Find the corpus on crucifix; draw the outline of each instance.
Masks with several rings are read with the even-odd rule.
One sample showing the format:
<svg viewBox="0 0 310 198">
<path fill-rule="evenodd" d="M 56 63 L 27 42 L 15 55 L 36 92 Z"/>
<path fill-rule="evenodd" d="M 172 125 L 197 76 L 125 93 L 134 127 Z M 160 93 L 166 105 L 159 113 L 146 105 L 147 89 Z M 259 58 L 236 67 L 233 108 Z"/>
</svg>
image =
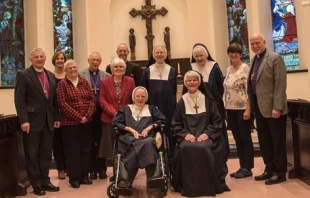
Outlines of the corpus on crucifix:
<svg viewBox="0 0 310 198">
<path fill-rule="evenodd" d="M 156 9 L 156 5 L 151 5 L 151 0 L 145 0 L 145 2 L 146 4 L 141 6 L 141 10 L 137 10 L 134 8 L 128 13 L 133 17 L 140 15 L 142 16 L 142 20 L 145 20 L 146 22 L 147 35 L 144 37 L 147 39 L 148 49 L 148 58 L 151 56 L 153 48 L 153 42 L 154 36 L 152 32 L 152 20 L 155 19 L 156 19 L 156 15 L 160 15 L 164 16 L 167 14 L 168 10 L 164 7 L 163 7 L 160 9 Z"/>
</svg>

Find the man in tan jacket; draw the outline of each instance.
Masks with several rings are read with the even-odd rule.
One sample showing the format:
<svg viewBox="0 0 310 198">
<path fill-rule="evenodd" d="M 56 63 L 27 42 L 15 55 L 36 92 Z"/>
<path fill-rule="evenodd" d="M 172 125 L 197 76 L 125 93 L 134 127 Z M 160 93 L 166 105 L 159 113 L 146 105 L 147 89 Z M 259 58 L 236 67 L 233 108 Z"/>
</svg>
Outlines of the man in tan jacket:
<svg viewBox="0 0 310 198">
<path fill-rule="evenodd" d="M 287 170 L 286 147 L 286 119 L 287 115 L 286 86 L 286 71 L 283 59 L 280 55 L 267 49 L 266 48 L 266 42 L 263 35 L 259 33 L 255 33 L 250 38 L 251 49 L 255 53 L 255 57 L 251 61 L 251 68 L 248 79 L 248 93 L 251 105 L 251 109 L 255 114 L 260 148 L 263 159 L 266 166 L 263 174 L 255 177 L 256 181 L 266 180 L 264 184 L 269 185 L 280 183 L 286 180 L 285 174 Z"/>
</svg>

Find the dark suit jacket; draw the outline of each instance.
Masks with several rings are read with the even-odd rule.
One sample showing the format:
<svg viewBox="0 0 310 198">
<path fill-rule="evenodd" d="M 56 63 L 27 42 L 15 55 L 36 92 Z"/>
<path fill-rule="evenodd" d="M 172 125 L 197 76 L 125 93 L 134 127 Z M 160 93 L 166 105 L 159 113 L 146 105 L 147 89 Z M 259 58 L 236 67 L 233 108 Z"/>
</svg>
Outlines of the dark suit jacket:
<svg viewBox="0 0 310 198">
<path fill-rule="evenodd" d="M 282 115 L 287 114 L 287 98 L 286 94 L 287 78 L 286 74 L 287 74 L 285 67 L 284 61 L 280 55 L 274 52 L 267 50 L 261 63 L 258 72 L 256 82 L 256 93 L 258 105 L 260 111 L 262 115 L 266 118 L 272 117 L 272 109 L 280 110 Z M 251 83 L 251 74 L 252 74 L 254 58 L 252 58 L 251 63 L 251 68 L 248 79 L 248 94 L 251 104 L 253 110 L 252 90 Z"/>
<path fill-rule="evenodd" d="M 137 87 L 142 85 L 141 78 L 141 70 L 139 65 L 129 61 L 127 61 L 126 64 L 126 69 L 125 76 L 129 76 L 133 78 L 134 78 L 136 88 Z M 110 65 L 107 65 L 106 70 L 106 72 L 110 73 L 111 74 L 112 74 Z"/>
<path fill-rule="evenodd" d="M 32 65 L 30 67 L 21 71 L 17 73 L 15 89 L 15 105 L 20 124 L 27 122 L 31 123 L 30 124 L 30 131 L 41 131 L 46 123 L 47 122 L 50 131 L 54 131 L 54 122 L 59 120 L 59 113 L 58 106 L 56 100 L 56 90 L 57 84 L 54 75 L 49 71 L 44 69 L 48 77 L 49 83 L 49 89 L 48 100 L 45 96 L 43 89 L 36 72 Z"/>
<path fill-rule="evenodd" d="M 106 123 L 111 123 L 114 115 L 119 109 L 120 108 L 129 104 L 131 97 L 132 92 L 135 87 L 134 81 L 133 78 L 125 76 L 122 77 L 121 89 L 120 96 L 120 106 L 118 103 L 118 97 L 115 86 L 113 76 L 111 76 L 101 80 L 100 91 L 100 105 L 102 109 L 101 120 Z"/>
</svg>

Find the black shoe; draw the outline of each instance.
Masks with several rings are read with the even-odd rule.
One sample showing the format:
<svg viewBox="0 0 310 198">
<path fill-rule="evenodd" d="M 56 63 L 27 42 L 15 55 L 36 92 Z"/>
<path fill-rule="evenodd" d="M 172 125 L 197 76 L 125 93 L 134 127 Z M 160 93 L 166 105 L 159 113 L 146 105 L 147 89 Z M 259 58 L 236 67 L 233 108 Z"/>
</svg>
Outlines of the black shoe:
<svg viewBox="0 0 310 198">
<path fill-rule="evenodd" d="M 263 174 L 256 176 L 253 178 L 257 181 L 261 181 L 266 180 L 272 177 L 272 174 L 267 172 L 264 172 Z"/>
<path fill-rule="evenodd" d="M 96 180 L 97 178 L 97 173 L 95 172 L 90 172 L 89 177 L 90 180 Z"/>
<path fill-rule="evenodd" d="M 88 179 L 83 179 L 85 180 L 82 180 L 81 179 L 80 184 L 91 185 L 92 183 L 92 181 Z"/>
<path fill-rule="evenodd" d="M 60 190 L 61 189 L 57 186 L 55 186 L 50 182 L 47 184 L 43 185 L 43 189 L 46 191 L 52 192 L 56 192 Z"/>
<path fill-rule="evenodd" d="M 147 188 L 159 188 L 164 186 L 165 184 L 165 178 L 163 177 L 153 177 L 147 181 Z"/>
<path fill-rule="evenodd" d="M 70 183 L 72 188 L 80 188 L 80 183 L 77 181 L 72 182 Z"/>
<path fill-rule="evenodd" d="M 35 195 L 42 196 L 46 194 L 45 190 L 41 187 L 33 187 L 33 192 Z"/>
<path fill-rule="evenodd" d="M 235 174 L 235 178 L 237 179 L 249 177 L 253 175 L 251 170 L 248 170 L 244 168 L 242 168 L 240 172 Z"/>
<path fill-rule="evenodd" d="M 109 181 L 111 182 L 115 181 L 115 176 L 113 175 L 114 176 L 110 177 Z"/>
<path fill-rule="evenodd" d="M 271 185 L 280 183 L 286 181 L 286 177 L 284 176 L 275 175 L 273 176 L 267 180 L 265 182 L 266 185 Z"/>
<path fill-rule="evenodd" d="M 100 173 L 99 171 L 99 179 L 106 179 L 107 177 L 106 172 L 105 171 L 101 171 Z"/>
<path fill-rule="evenodd" d="M 241 172 L 242 168 L 238 168 L 240 169 L 238 170 L 237 171 L 230 174 L 231 177 L 235 177 L 236 174 L 240 172 Z"/>
</svg>

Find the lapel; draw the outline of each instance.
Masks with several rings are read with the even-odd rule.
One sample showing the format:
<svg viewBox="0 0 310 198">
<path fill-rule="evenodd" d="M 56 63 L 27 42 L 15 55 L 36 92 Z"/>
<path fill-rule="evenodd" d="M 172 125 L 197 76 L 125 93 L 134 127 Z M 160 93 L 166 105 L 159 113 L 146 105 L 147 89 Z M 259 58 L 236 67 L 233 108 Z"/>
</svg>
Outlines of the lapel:
<svg viewBox="0 0 310 198">
<path fill-rule="evenodd" d="M 113 76 L 111 76 L 108 80 L 108 85 L 109 91 L 110 89 L 112 93 L 116 100 L 118 99 L 116 90 L 113 78 Z"/>
<path fill-rule="evenodd" d="M 104 72 L 99 69 L 98 68 L 100 79 L 101 81 L 104 77 Z"/>
<path fill-rule="evenodd" d="M 87 81 L 91 87 L 90 74 L 89 69 L 86 69 L 82 72 L 84 72 L 84 76 Z"/>
<path fill-rule="evenodd" d="M 46 97 L 44 93 L 42 85 L 39 79 L 35 70 L 32 65 L 31 66 L 28 71 L 30 77 L 33 82 L 38 90 L 42 95 L 42 97 L 43 95 L 45 99 Z"/>
<path fill-rule="evenodd" d="M 44 69 L 44 70 L 46 73 L 48 78 L 49 84 L 49 91 L 48 98 L 50 98 L 50 96 L 54 93 L 52 93 L 54 89 L 54 80 L 53 79 L 55 78 L 52 73 L 48 72 Z"/>
<path fill-rule="evenodd" d="M 127 77 L 126 79 L 123 75 L 122 79 L 121 88 L 120 96 L 120 100 L 122 100 L 123 96 L 127 86 Z"/>
<path fill-rule="evenodd" d="M 265 67 L 268 60 L 269 54 L 267 49 L 264 56 L 264 57 L 260 65 L 256 80 L 256 82 L 257 82 L 264 68 Z"/>
</svg>

